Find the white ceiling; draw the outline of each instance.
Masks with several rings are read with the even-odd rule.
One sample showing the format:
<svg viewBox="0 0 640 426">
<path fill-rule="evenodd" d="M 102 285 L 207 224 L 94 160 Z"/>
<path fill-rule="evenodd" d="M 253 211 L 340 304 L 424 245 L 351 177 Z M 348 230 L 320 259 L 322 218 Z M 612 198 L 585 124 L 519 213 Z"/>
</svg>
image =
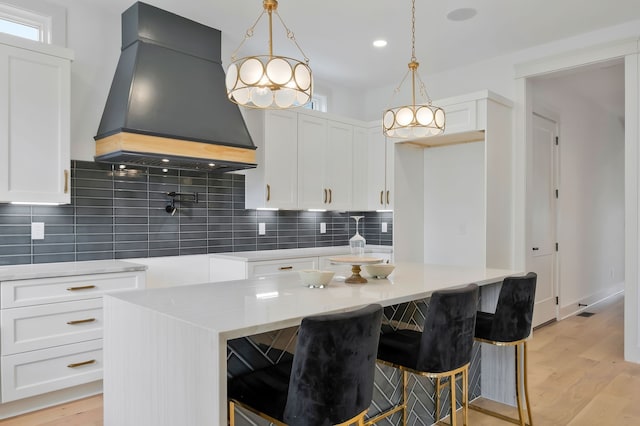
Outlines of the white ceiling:
<svg viewBox="0 0 640 426">
<path fill-rule="evenodd" d="M 420 73 L 424 77 L 430 73 L 440 72 L 482 59 L 510 53 L 555 40 L 634 20 L 640 19 L 640 0 L 416 0 L 416 56 L 421 64 Z M 279 0 L 279 12 L 310 59 L 310 65 L 316 77 L 323 81 L 353 88 L 377 87 L 397 85 L 404 74 L 411 55 L 410 44 L 410 0 L 380 1 L 376 0 Z M 235 47 L 262 10 L 262 0 L 146 0 L 146 2 L 221 30 L 225 41 Z M 459 22 L 449 21 L 445 16 L 450 10 L 465 6 L 475 7 L 479 12 L 472 20 Z M 83 0 L 119 14 L 132 4 L 133 0 Z M 287 40 L 275 40 L 275 54 L 295 55 L 296 51 Z M 266 44 L 266 19 L 252 40 Z M 386 38 L 389 43 L 385 49 L 375 49 L 371 43 L 375 38 Z M 258 54 L 257 48 L 250 43 L 245 54 Z M 229 64 L 229 58 L 223 58 L 223 62 Z M 279 24 L 273 28 L 280 30 Z"/>
</svg>

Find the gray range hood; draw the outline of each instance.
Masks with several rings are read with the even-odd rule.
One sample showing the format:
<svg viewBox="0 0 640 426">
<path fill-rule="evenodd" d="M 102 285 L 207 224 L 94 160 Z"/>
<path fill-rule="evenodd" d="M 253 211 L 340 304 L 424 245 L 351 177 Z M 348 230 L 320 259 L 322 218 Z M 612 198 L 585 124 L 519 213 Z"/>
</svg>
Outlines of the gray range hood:
<svg viewBox="0 0 640 426">
<path fill-rule="evenodd" d="M 122 51 L 97 134 L 95 161 L 172 168 L 228 171 L 255 167 L 255 147 L 237 105 L 228 100 L 225 87 L 225 75 L 221 63 L 221 35 L 219 31 L 147 4 L 138 2 L 122 13 Z"/>
</svg>

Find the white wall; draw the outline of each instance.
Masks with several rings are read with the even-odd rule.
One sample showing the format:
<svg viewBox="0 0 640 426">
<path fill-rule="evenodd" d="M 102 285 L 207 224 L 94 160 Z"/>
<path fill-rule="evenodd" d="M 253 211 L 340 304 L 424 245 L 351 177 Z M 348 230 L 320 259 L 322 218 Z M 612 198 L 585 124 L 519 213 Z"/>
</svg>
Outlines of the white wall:
<svg viewBox="0 0 640 426">
<path fill-rule="evenodd" d="M 424 262 L 435 264 L 486 266 L 485 232 L 486 221 L 485 204 L 485 142 L 476 142 L 428 149 L 424 151 Z"/>
<path fill-rule="evenodd" d="M 537 81 L 533 83 L 534 111 L 540 106 L 558 113 L 560 142 L 559 148 L 560 166 L 559 181 L 560 195 L 558 206 L 558 240 L 561 248 L 559 258 L 559 271 L 561 308 L 592 300 L 616 287 L 621 291 L 624 280 L 624 127 L 621 117 L 613 114 L 601 104 L 587 102 L 584 96 L 568 88 L 567 77 Z M 623 84 L 624 74 L 620 74 L 620 84 Z"/>
</svg>

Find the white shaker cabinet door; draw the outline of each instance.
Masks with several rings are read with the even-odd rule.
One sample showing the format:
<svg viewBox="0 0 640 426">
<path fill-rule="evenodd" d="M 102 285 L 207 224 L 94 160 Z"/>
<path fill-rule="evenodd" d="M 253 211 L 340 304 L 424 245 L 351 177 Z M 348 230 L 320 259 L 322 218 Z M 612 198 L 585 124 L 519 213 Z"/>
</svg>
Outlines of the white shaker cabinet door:
<svg viewBox="0 0 640 426">
<path fill-rule="evenodd" d="M 70 203 L 70 59 L 59 57 L 0 43 L 0 202 L 33 202 Z"/>
<path fill-rule="evenodd" d="M 325 183 L 329 193 L 328 209 L 335 210 L 347 210 L 352 209 L 353 203 L 353 137 L 354 133 L 353 126 L 348 124 L 332 121 L 328 121 L 328 137 L 326 146 Z"/>
<path fill-rule="evenodd" d="M 325 180 L 325 171 L 327 135 L 328 124 L 326 119 L 299 113 L 298 121 L 298 208 L 303 209 L 329 209 L 329 192 Z"/>
</svg>

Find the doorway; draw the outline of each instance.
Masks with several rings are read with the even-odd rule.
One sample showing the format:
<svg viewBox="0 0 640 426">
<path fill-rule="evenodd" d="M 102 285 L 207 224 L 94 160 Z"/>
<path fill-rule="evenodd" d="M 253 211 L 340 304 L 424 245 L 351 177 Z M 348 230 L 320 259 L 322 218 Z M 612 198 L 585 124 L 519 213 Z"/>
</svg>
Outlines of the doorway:
<svg viewBox="0 0 640 426">
<path fill-rule="evenodd" d="M 540 272 L 534 321 L 537 325 L 555 318 L 561 319 L 587 309 L 590 305 L 622 291 L 624 284 L 624 66 L 621 58 L 532 79 L 533 118 L 531 193 L 529 198 L 531 254 L 528 259 L 531 269 Z M 552 306 L 552 302 L 558 303 L 556 316 Z"/>
</svg>

